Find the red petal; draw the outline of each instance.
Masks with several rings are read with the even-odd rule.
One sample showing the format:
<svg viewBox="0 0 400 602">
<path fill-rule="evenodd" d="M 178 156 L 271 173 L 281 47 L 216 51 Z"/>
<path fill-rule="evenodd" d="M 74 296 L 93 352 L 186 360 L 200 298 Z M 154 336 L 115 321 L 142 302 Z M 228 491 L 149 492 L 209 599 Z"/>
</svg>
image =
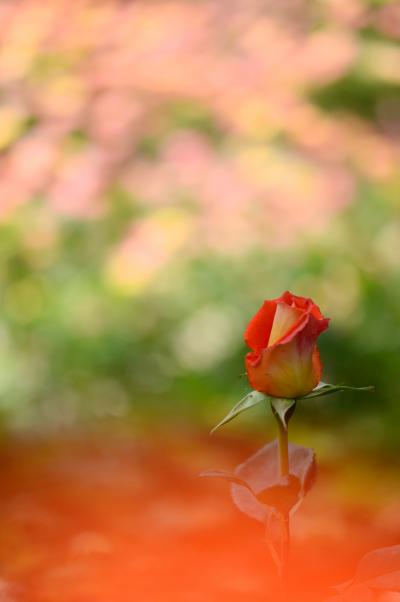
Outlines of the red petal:
<svg viewBox="0 0 400 602">
<path fill-rule="evenodd" d="M 300 322 L 305 314 L 301 309 L 292 306 L 285 303 L 277 303 L 276 310 L 268 343 L 268 347 L 280 341 L 282 338 L 287 336 Z"/>
<path fill-rule="evenodd" d="M 263 303 L 261 308 L 251 320 L 248 325 L 244 334 L 244 339 L 247 345 L 254 351 L 259 352 L 267 346 L 276 310 L 276 300 L 268 300 Z"/>
<path fill-rule="evenodd" d="M 317 346 L 316 346 L 314 350 L 313 357 L 312 356 L 313 368 L 314 372 L 317 381 L 315 387 L 320 382 L 322 374 L 322 363 L 319 350 Z"/>
<path fill-rule="evenodd" d="M 308 393 L 320 382 L 322 366 L 316 346 L 316 342 L 319 334 L 328 327 L 328 319 L 318 320 L 310 313 L 306 313 L 290 333 L 275 344 L 263 351 L 260 355 L 250 353 L 246 357 L 246 367 L 250 384 L 255 389 L 276 397 L 296 398 Z"/>
<path fill-rule="evenodd" d="M 311 312 L 314 317 L 320 320 L 323 319 L 324 319 L 324 317 L 320 310 L 318 306 L 310 300 L 311 306 Z"/>
<path fill-rule="evenodd" d="M 328 320 L 324 318 L 318 307 L 311 299 L 294 295 L 289 291 L 285 291 L 279 298 L 271 300 L 266 300 L 260 309 L 250 322 L 245 332 L 244 337 L 246 344 L 254 351 L 259 353 L 264 349 L 268 347 L 277 307 L 278 304 L 285 304 L 294 309 L 304 312 L 303 314 L 299 313 L 299 318 L 280 339 L 273 342 L 274 344 L 288 342 L 298 334 L 307 325 L 309 316 L 313 317 L 312 324 L 317 336 L 328 327 Z"/>
<path fill-rule="evenodd" d="M 309 298 L 294 295 L 288 291 L 285 291 L 281 297 L 281 300 L 300 309 L 308 310 L 318 319 L 323 319 L 323 316 L 318 306 Z"/>
</svg>

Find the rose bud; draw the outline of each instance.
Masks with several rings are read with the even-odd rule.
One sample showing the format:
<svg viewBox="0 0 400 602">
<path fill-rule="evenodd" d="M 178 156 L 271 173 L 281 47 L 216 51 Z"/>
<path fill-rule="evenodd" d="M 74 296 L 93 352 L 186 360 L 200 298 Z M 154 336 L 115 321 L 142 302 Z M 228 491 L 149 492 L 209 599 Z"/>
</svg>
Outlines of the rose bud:
<svg viewBox="0 0 400 602">
<path fill-rule="evenodd" d="M 247 354 L 245 361 L 248 378 L 252 388 L 274 397 L 297 398 L 307 394 L 317 386 L 321 379 L 322 367 L 316 339 L 328 326 L 329 320 L 323 317 L 319 308 L 309 299 L 294 295 L 287 291 L 279 298 L 272 300 L 266 300 L 260 309 L 250 322 L 244 334 L 245 342 L 252 351 Z"/>
</svg>

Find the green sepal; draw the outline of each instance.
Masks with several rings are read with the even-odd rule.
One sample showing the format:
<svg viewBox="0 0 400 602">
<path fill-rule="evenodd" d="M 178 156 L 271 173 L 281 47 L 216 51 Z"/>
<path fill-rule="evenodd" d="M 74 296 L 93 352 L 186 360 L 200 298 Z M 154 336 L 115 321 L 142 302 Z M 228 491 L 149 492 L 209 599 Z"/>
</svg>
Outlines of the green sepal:
<svg viewBox="0 0 400 602">
<path fill-rule="evenodd" d="M 356 387 L 345 385 L 336 385 L 320 382 L 310 393 L 296 399 L 290 399 L 273 397 L 259 391 L 253 390 L 235 405 L 232 409 L 210 432 L 211 435 L 219 428 L 224 425 L 243 412 L 264 401 L 270 401 L 273 413 L 279 420 L 284 429 L 287 430 L 288 423 L 295 409 L 297 401 L 311 399 L 343 391 L 355 391 L 360 392 L 373 390 L 374 386 L 360 387 Z"/>
<path fill-rule="evenodd" d="M 312 399 L 323 396 L 343 391 L 355 391 L 360 392 L 371 391 L 375 388 L 372 386 L 360 387 L 356 387 L 345 385 L 336 385 L 325 383 L 321 381 L 318 386 L 306 395 L 298 398 L 298 400 L 303 400 Z"/>
<path fill-rule="evenodd" d="M 279 421 L 285 431 L 287 431 L 289 421 L 295 410 L 296 406 L 296 399 L 276 398 L 270 398 L 272 411 L 274 415 Z"/>
</svg>

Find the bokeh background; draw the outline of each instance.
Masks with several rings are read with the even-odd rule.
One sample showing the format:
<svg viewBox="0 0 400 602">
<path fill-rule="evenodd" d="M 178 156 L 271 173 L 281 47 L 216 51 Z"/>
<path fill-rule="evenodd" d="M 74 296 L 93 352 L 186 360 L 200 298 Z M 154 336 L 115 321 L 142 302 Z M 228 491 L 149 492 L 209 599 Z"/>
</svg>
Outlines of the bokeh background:
<svg viewBox="0 0 400 602">
<path fill-rule="evenodd" d="M 400 393 L 400 3 L 369 0 L 156 0 L 51 0 L 2 0 L 0 9 L 0 418 L 5 440 L 12 439 L 13 458 L 35 461 L 21 450 L 29 437 L 64 439 L 89 430 L 105 429 L 105 447 L 115 431 L 127 441 L 185 441 L 186 475 L 207 467 L 212 449 L 221 464 L 243 459 L 242 446 L 252 449 L 272 432 L 272 421 L 263 407 L 227 426 L 218 443 L 206 441 L 205 434 L 249 389 L 244 375 L 242 331 L 265 297 L 278 297 L 284 289 L 313 298 L 331 319 L 330 329 L 320 340 L 326 382 L 377 386 L 374 394 L 331 396 L 299 407 L 292 429 L 297 442 L 314 446 L 323 464 L 349 467 L 348 454 L 379 465 L 375 472 L 364 463 L 357 474 L 343 477 L 350 499 L 369 495 L 383 464 L 392 468 L 399 451 Z M 40 601 L 52 599 L 41 590 Z"/>
</svg>

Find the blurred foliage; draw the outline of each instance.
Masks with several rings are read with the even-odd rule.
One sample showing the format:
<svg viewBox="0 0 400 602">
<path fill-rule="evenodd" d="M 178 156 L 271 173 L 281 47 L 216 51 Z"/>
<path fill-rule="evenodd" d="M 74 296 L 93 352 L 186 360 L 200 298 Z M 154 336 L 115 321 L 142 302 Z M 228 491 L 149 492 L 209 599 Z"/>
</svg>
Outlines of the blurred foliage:
<svg viewBox="0 0 400 602">
<path fill-rule="evenodd" d="M 229 2 L 150 1 L 123 2 L 55 1 L 47 5 L 35 0 L 1 3 L 0 18 L 3 34 L 0 57 L 0 291 L 0 406 L 5 426 L 32 428 L 75 425 L 76 421 L 150 413 L 161 421 L 213 423 L 249 389 L 243 374 L 243 329 L 264 298 L 278 295 L 285 289 L 312 297 L 332 319 L 330 331 L 321 338 L 326 381 L 358 385 L 376 384 L 376 393 L 362 398 L 348 394 L 299 408 L 304 428 L 342 429 L 343 439 L 367 446 L 398 445 L 399 397 L 400 256 L 399 147 L 400 123 L 400 6 L 399 2 L 253 0 Z"/>
</svg>

